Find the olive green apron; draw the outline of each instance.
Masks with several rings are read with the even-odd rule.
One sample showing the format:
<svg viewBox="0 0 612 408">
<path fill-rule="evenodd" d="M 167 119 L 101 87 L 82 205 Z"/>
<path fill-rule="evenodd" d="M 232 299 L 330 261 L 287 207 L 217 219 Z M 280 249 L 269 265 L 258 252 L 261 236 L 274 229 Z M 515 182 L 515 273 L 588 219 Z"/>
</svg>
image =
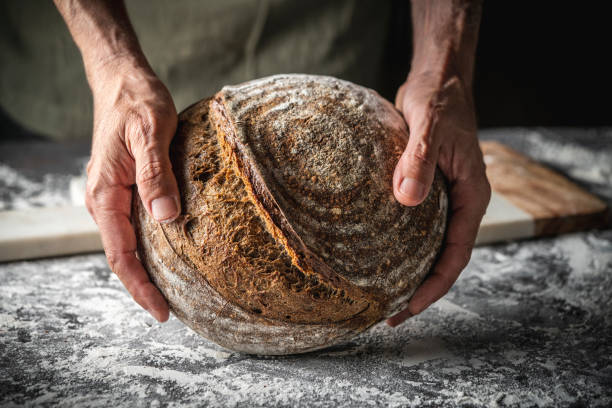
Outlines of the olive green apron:
<svg viewBox="0 0 612 408">
<path fill-rule="evenodd" d="M 304 73 L 332 75 L 377 89 L 383 76 L 382 63 L 391 11 L 391 3 L 387 1 L 327 0 L 185 0 L 176 1 L 152 0 L 128 0 L 126 4 L 143 49 L 153 68 L 171 92 L 179 111 L 194 102 L 219 90 L 222 86 L 277 73 Z M 0 103 L 4 123 L 10 120 L 33 132 L 59 140 L 90 138 L 92 125 L 92 100 L 79 53 L 61 17 L 50 1 L 0 2 Z"/>
</svg>

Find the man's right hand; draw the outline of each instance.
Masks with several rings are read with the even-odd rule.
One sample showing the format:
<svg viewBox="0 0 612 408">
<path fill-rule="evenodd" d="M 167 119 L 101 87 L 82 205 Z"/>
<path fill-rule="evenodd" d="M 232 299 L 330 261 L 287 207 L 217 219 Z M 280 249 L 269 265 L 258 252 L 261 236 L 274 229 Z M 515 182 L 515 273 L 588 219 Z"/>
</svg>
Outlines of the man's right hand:
<svg viewBox="0 0 612 408">
<path fill-rule="evenodd" d="M 134 183 L 138 186 L 138 193 L 144 205 L 153 218 L 161 222 L 173 221 L 180 213 L 180 202 L 177 185 L 169 158 L 169 145 L 177 127 L 177 114 L 169 92 L 147 65 L 121 59 L 108 61 L 90 73 L 90 82 L 94 98 L 94 124 L 92 153 L 87 168 L 86 206 L 98 225 L 109 264 L 135 300 L 156 319 L 161 322 L 166 321 L 169 314 L 167 302 L 155 286 L 151 282 L 147 273 L 136 256 L 136 236 L 130 221 L 131 203 Z"/>
<path fill-rule="evenodd" d="M 169 312 L 167 302 L 150 280 L 147 273 L 136 256 L 136 236 L 130 221 L 131 204 L 134 183 L 138 186 L 138 193 L 148 212 L 155 219 L 161 222 L 171 221 L 181 213 L 178 189 L 169 158 L 169 146 L 177 125 L 176 110 L 168 90 L 154 74 L 141 49 L 122 0 L 108 0 L 100 1 L 78 0 L 68 1 L 54 0 L 82 54 L 88 81 L 94 97 L 94 121 L 92 154 L 87 168 L 88 176 L 86 196 L 86 205 L 98 225 L 109 264 L 135 300 L 160 322 L 168 320 Z"/>
</svg>

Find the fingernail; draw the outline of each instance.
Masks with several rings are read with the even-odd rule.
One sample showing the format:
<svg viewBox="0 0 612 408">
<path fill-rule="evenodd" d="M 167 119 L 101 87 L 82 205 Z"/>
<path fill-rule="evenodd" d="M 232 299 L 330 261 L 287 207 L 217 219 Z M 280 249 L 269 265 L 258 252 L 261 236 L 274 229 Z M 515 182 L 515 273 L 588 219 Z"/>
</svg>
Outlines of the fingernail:
<svg viewBox="0 0 612 408">
<path fill-rule="evenodd" d="M 178 209 L 177 204 L 175 199 L 169 196 L 165 196 L 153 200 L 151 204 L 151 208 L 153 216 L 157 221 L 169 221 L 173 219 L 177 216 Z"/>
<path fill-rule="evenodd" d="M 387 318 L 386 323 L 388 326 L 393 328 L 397 326 L 396 322 L 394 321 L 396 320 L 388 319 Z"/>
<path fill-rule="evenodd" d="M 425 185 L 417 180 L 410 178 L 404 178 L 400 184 L 399 191 L 403 194 L 415 200 L 421 200 L 424 198 L 426 187 L 425 189 Z"/>
<path fill-rule="evenodd" d="M 413 315 L 408 309 L 406 309 L 401 312 L 387 319 L 386 323 L 391 327 L 395 327 L 397 326 L 406 320 L 414 316 Z"/>
<path fill-rule="evenodd" d="M 154 319 L 161 323 L 161 321 L 158 315 L 160 315 L 150 306 L 149 306 L 144 309 L 154 318 Z"/>
<path fill-rule="evenodd" d="M 153 317 L 160 323 L 162 323 L 161 316 L 160 318 L 159 313 L 155 312 L 150 312 Z"/>
</svg>

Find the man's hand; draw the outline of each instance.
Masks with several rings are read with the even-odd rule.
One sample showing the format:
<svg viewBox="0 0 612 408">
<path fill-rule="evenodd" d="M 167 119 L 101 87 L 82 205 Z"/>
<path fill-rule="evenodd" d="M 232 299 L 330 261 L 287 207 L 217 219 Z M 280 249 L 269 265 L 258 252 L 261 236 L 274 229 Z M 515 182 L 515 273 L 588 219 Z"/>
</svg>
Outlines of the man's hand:
<svg viewBox="0 0 612 408">
<path fill-rule="evenodd" d="M 420 313 L 447 293 L 469 261 L 479 226 L 490 198 L 490 187 L 485 174 L 485 168 L 477 137 L 477 128 L 471 86 L 473 56 L 476 44 L 479 10 L 473 11 L 471 2 L 430 1 L 412 0 L 415 50 L 411 72 L 407 80 L 400 88 L 396 97 L 396 107 L 402 112 L 410 130 L 409 142 L 396 167 L 393 180 L 394 195 L 400 203 L 410 206 L 418 205 L 425 199 L 432 183 L 436 166 L 440 168 L 449 182 L 450 218 L 442 253 L 433 269 L 412 297 L 406 309 L 386 321 L 391 326 L 395 326 L 412 316 Z"/>
<path fill-rule="evenodd" d="M 177 114 L 169 92 L 155 75 L 144 57 L 121 0 L 90 1 L 86 0 L 63 1 L 54 0 L 82 54 L 88 81 L 94 97 L 94 120 L 92 154 L 87 167 L 88 175 L 86 197 L 86 205 L 99 227 L 105 252 L 110 266 L 136 301 L 160 322 L 168 319 L 169 313 L 167 302 L 158 290 L 150 281 L 149 276 L 136 256 L 136 236 L 130 220 L 133 185 L 137 185 L 139 194 L 147 210 L 156 221 L 165 222 L 173 220 L 180 214 L 180 203 L 177 185 L 169 158 L 169 146 L 177 125 Z"/>
<path fill-rule="evenodd" d="M 395 104 L 403 114 L 410 128 L 409 142 L 396 167 L 393 183 L 396 199 L 402 204 L 411 206 L 420 204 L 427 195 L 433 180 L 436 165 L 442 170 L 449 182 L 450 191 L 450 220 L 442 254 L 432 271 L 413 296 L 405 310 L 388 319 L 388 325 L 396 326 L 407 318 L 420 313 L 448 292 L 469 260 L 479 226 L 490 197 L 490 188 L 486 178 L 484 165 L 476 134 L 476 124 L 472 103 L 461 81 L 456 77 L 450 77 L 440 88 L 438 79 L 432 76 L 412 77 L 399 89 Z"/>
<path fill-rule="evenodd" d="M 133 184 L 137 184 L 140 197 L 148 211 L 157 221 L 166 222 L 175 219 L 180 212 L 180 203 L 176 181 L 172 172 L 168 153 L 169 145 L 177 127 L 177 114 L 169 93 L 163 84 L 151 73 L 129 66 L 106 66 L 104 76 L 95 78 L 99 85 L 94 85 L 94 132 L 91 158 L 87 167 L 88 178 L 87 182 L 86 203 L 100 230 L 106 255 L 110 266 L 137 302 L 159 321 L 168 320 L 168 306 L 162 295 L 152 283 L 136 255 L 136 238 L 130 219 Z"/>
</svg>

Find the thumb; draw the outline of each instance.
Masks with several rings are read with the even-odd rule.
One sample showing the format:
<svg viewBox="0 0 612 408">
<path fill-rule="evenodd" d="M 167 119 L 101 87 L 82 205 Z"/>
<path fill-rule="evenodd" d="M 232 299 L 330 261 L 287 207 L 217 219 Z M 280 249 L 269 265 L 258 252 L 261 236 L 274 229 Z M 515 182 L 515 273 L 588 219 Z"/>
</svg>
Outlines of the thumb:
<svg viewBox="0 0 612 408">
<path fill-rule="evenodd" d="M 417 113 L 418 123 L 412 128 L 408 143 L 395 168 L 393 183 L 394 195 L 401 204 L 408 206 L 415 206 L 421 203 L 427 196 L 435 175 L 440 146 L 440 142 L 435 135 L 436 114 L 434 109 L 433 113 L 425 112 L 412 112 L 412 116 Z"/>
<path fill-rule="evenodd" d="M 150 137 L 148 141 L 134 149 L 133 153 L 135 158 L 136 182 L 139 194 L 148 212 L 158 222 L 170 222 L 177 218 L 180 213 L 180 202 L 177 184 L 169 157 L 169 145 L 176 126 L 168 126 L 161 132 L 156 132 L 156 137 Z"/>
</svg>

